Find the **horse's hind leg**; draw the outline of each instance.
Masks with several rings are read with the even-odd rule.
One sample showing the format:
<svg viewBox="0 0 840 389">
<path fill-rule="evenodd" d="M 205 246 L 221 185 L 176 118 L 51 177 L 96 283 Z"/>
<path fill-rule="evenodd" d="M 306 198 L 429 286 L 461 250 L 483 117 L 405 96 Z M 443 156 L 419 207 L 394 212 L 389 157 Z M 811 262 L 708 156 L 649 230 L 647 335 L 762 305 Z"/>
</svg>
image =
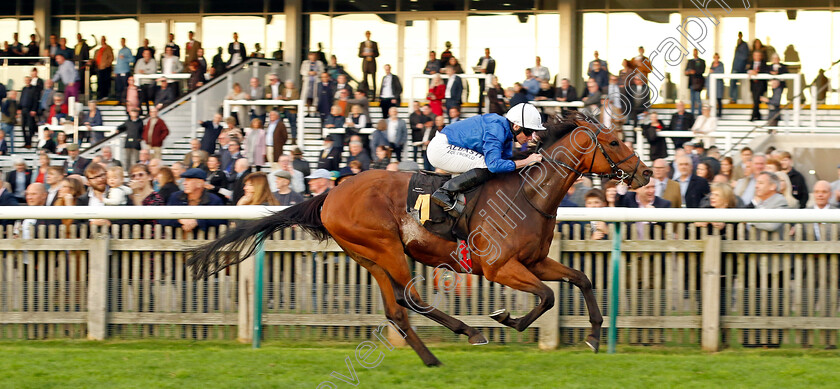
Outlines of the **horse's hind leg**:
<svg viewBox="0 0 840 389">
<path fill-rule="evenodd" d="M 386 317 L 395 323 L 405 334 L 405 340 L 415 351 L 426 366 L 438 366 L 442 364 L 431 352 L 425 345 L 412 328 L 409 321 L 406 308 L 402 307 L 397 303 L 395 293 L 389 275 L 378 265 L 368 260 L 363 259 L 359 261 L 373 276 L 377 281 L 384 301 Z"/>
<path fill-rule="evenodd" d="M 539 278 L 544 281 L 567 281 L 578 287 L 582 293 L 589 313 L 592 330 L 591 334 L 587 338 L 586 342 L 597 354 L 599 347 L 601 328 L 603 319 L 593 292 L 591 283 L 587 276 L 582 272 L 564 265 L 547 257 L 546 258 L 533 264 L 529 269 Z"/>
</svg>

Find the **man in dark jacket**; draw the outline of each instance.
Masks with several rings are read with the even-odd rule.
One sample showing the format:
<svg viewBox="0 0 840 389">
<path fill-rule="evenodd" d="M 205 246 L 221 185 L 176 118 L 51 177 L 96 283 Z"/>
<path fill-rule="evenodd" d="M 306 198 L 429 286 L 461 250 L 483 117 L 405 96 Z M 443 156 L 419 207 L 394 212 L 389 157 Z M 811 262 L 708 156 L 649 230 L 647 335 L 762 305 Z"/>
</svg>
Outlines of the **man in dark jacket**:
<svg viewBox="0 0 840 389">
<path fill-rule="evenodd" d="M 206 176 L 204 170 L 196 168 L 190 168 L 180 176 L 184 179 L 184 190 L 173 193 L 167 201 L 167 205 L 180 205 L 203 206 L 224 205 L 220 198 L 204 189 Z M 159 223 L 165 226 L 179 227 L 188 232 L 194 231 L 197 228 L 205 232 L 210 227 L 216 227 L 227 223 L 227 220 L 219 219 L 179 219 L 175 220 L 159 220 Z"/>
<path fill-rule="evenodd" d="M 26 76 L 24 79 L 24 86 L 21 92 L 19 107 L 21 111 L 21 124 L 24 135 L 24 141 L 25 147 L 31 146 L 31 140 L 37 130 L 37 120 L 40 91 L 36 86 L 31 85 L 32 77 Z"/>
<path fill-rule="evenodd" d="M 318 161 L 317 169 L 324 169 L 330 171 L 338 171 L 341 160 L 342 145 L 334 145 L 333 139 L 331 135 L 327 135 L 324 140 L 324 145 Z"/>
<path fill-rule="evenodd" d="M 229 178 L 232 183 L 230 189 L 232 193 L 231 203 L 235 205 L 244 195 L 245 178 L 252 172 L 250 166 L 249 162 L 246 158 L 242 158 L 235 161 L 234 171 L 230 174 Z"/>
<path fill-rule="evenodd" d="M 695 117 L 689 112 L 685 112 L 685 105 L 682 101 L 678 101 L 675 103 L 677 112 L 672 115 L 667 130 L 670 131 L 690 131 L 695 121 Z M 684 143 L 690 140 L 691 138 L 681 137 L 679 138 L 672 138 L 675 149 L 683 148 L 682 147 Z"/>
<path fill-rule="evenodd" d="M 79 156 L 79 148 L 77 144 L 72 143 L 65 146 L 68 154 L 68 158 L 64 161 L 63 166 L 68 175 L 77 174 L 83 174 L 88 164 L 91 161 L 83 157 Z"/>
<path fill-rule="evenodd" d="M 761 120 L 761 115 L 759 111 L 759 107 L 761 103 L 761 99 L 766 93 L 768 84 L 767 80 L 755 79 L 750 79 L 750 88 L 753 98 L 753 106 L 752 110 L 751 121 L 757 120 Z M 767 65 L 761 51 L 755 51 L 753 54 L 753 60 L 747 64 L 746 70 L 748 74 L 755 75 L 765 73 L 769 73 L 770 69 Z"/>
<path fill-rule="evenodd" d="M 687 155 L 682 155 L 677 160 L 677 169 L 681 175 L 675 180 L 679 185 L 682 203 L 687 208 L 699 208 L 701 200 L 710 192 L 710 187 L 708 181 L 701 177 L 691 174 L 694 166 L 691 157 Z"/>
<path fill-rule="evenodd" d="M 555 97 L 556 101 L 563 102 L 572 102 L 578 100 L 576 89 L 572 86 L 567 77 L 560 80 L 560 85 L 557 89 L 555 93 Z"/>
<path fill-rule="evenodd" d="M 129 119 L 121 125 L 117 127 L 118 133 L 126 132 L 126 137 L 124 146 L 125 150 L 124 153 L 123 166 L 129 168 L 139 160 L 139 152 L 141 148 L 142 132 L 144 125 L 142 119 L 139 119 L 139 108 L 132 108 L 129 112 Z"/>
<path fill-rule="evenodd" d="M 222 130 L 221 122 L 222 120 L 222 115 L 217 113 L 214 116 L 212 121 L 200 121 L 198 124 L 204 127 L 204 134 L 201 140 L 201 145 L 200 149 L 211 155 L 215 153 L 217 140 Z"/>
<path fill-rule="evenodd" d="M 175 101 L 177 97 L 177 92 L 175 87 L 169 87 L 167 78 L 160 78 L 160 85 L 155 93 L 154 100 L 155 106 L 160 109 Z"/>
<path fill-rule="evenodd" d="M 799 201 L 799 208 L 805 208 L 809 198 L 809 190 L 803 175 L 794 168 L 791 154 L 786 151 L 782 151 L 779 153 L 780 157 L 780 163 L 784 172 L 786 172 L 791 182 L 792 195 Z"/>
</svg>

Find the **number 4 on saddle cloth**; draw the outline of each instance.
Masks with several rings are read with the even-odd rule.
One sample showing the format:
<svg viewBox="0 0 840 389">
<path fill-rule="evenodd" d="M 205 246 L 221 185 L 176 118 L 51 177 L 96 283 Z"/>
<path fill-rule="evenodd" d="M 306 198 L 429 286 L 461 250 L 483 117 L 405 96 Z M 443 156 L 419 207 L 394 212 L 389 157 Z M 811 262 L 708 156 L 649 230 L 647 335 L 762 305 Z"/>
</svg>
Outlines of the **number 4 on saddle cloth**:
<svg viewBox="0 0 840 389">
<path fill-rule="evenodd" d="M 413 174 L 410 180 L 406 198 L 407 212 L 427 230 L 444 239 L 459 243 L 458 253 L 459 261 L 464 269 L 468 271 L 472 268 L 471 258 L 466 242 L 469 235 L 469 224 L 475 204 L 480 185 L 465 192 L 458 194 L 456 200 L 465 205 L 464 212 L 456 219 L 431 200 L 431 195 L 446 182 L 450 179 L 451 175 L 444 175 L 425 171 Z"/>
</svg>

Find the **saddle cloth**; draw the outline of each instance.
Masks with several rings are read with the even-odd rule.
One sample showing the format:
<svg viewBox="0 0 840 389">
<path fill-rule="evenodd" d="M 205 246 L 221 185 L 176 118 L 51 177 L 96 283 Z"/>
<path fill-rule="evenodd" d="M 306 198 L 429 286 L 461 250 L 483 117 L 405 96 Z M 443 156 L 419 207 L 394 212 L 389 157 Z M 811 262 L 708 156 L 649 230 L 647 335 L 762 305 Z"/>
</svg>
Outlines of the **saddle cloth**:
<svg viewBox="0 0 840 389">
<path fill-rule="evenodd" d="M 455 242 L 468 239 L 468 224 L 480 186 L 458 195 L 457 201 L 466 203 L 464 213 L 456 219 L 431 200 L 431 195 L 447 181 L 452 177 L 448 175 L 444 175 L 426 171 L 414 173 L 409 182 L 406 201 L 407 207 L 406 211 L 426 229 L 436 235 L 447 240 Z"/>
</svg>

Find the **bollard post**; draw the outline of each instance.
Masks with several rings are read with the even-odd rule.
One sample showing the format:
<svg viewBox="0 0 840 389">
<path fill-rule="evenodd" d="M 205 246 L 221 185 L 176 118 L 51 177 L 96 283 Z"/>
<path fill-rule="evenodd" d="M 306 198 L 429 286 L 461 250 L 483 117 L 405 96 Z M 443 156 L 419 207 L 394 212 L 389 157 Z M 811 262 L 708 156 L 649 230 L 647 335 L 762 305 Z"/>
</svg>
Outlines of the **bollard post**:
<svg viewBox="0 0 840 389">
<path fill-rule="evenodd" d="M 611 259 L 612 281 L 610 288 L 609 308 L 610 314 L 609 318 L 610 322 L 608 333 L 608 354 L 613 354 L 616 352 L 617 334 L 617 321 L 619 306 L 619 296 L 621 252 L 621 224 L 618 222 L 613 222 L 614 231 L 613 232 L 613 243 Z"/>
<path fill-rule="evenodd" d="M 261 344 L 261 330 L 262 324 L 261 322 L 263 309 L 264 265 L 265 250 L 264 249 L 264 242 L 260 242 L 256 248 L 254 278 L 254 306 L 253 333 L 252 344 L 253 348 L 260 348 Z M 261 235 L 258 239 L 262 237 L 262 233 Z"/>
</svg>

